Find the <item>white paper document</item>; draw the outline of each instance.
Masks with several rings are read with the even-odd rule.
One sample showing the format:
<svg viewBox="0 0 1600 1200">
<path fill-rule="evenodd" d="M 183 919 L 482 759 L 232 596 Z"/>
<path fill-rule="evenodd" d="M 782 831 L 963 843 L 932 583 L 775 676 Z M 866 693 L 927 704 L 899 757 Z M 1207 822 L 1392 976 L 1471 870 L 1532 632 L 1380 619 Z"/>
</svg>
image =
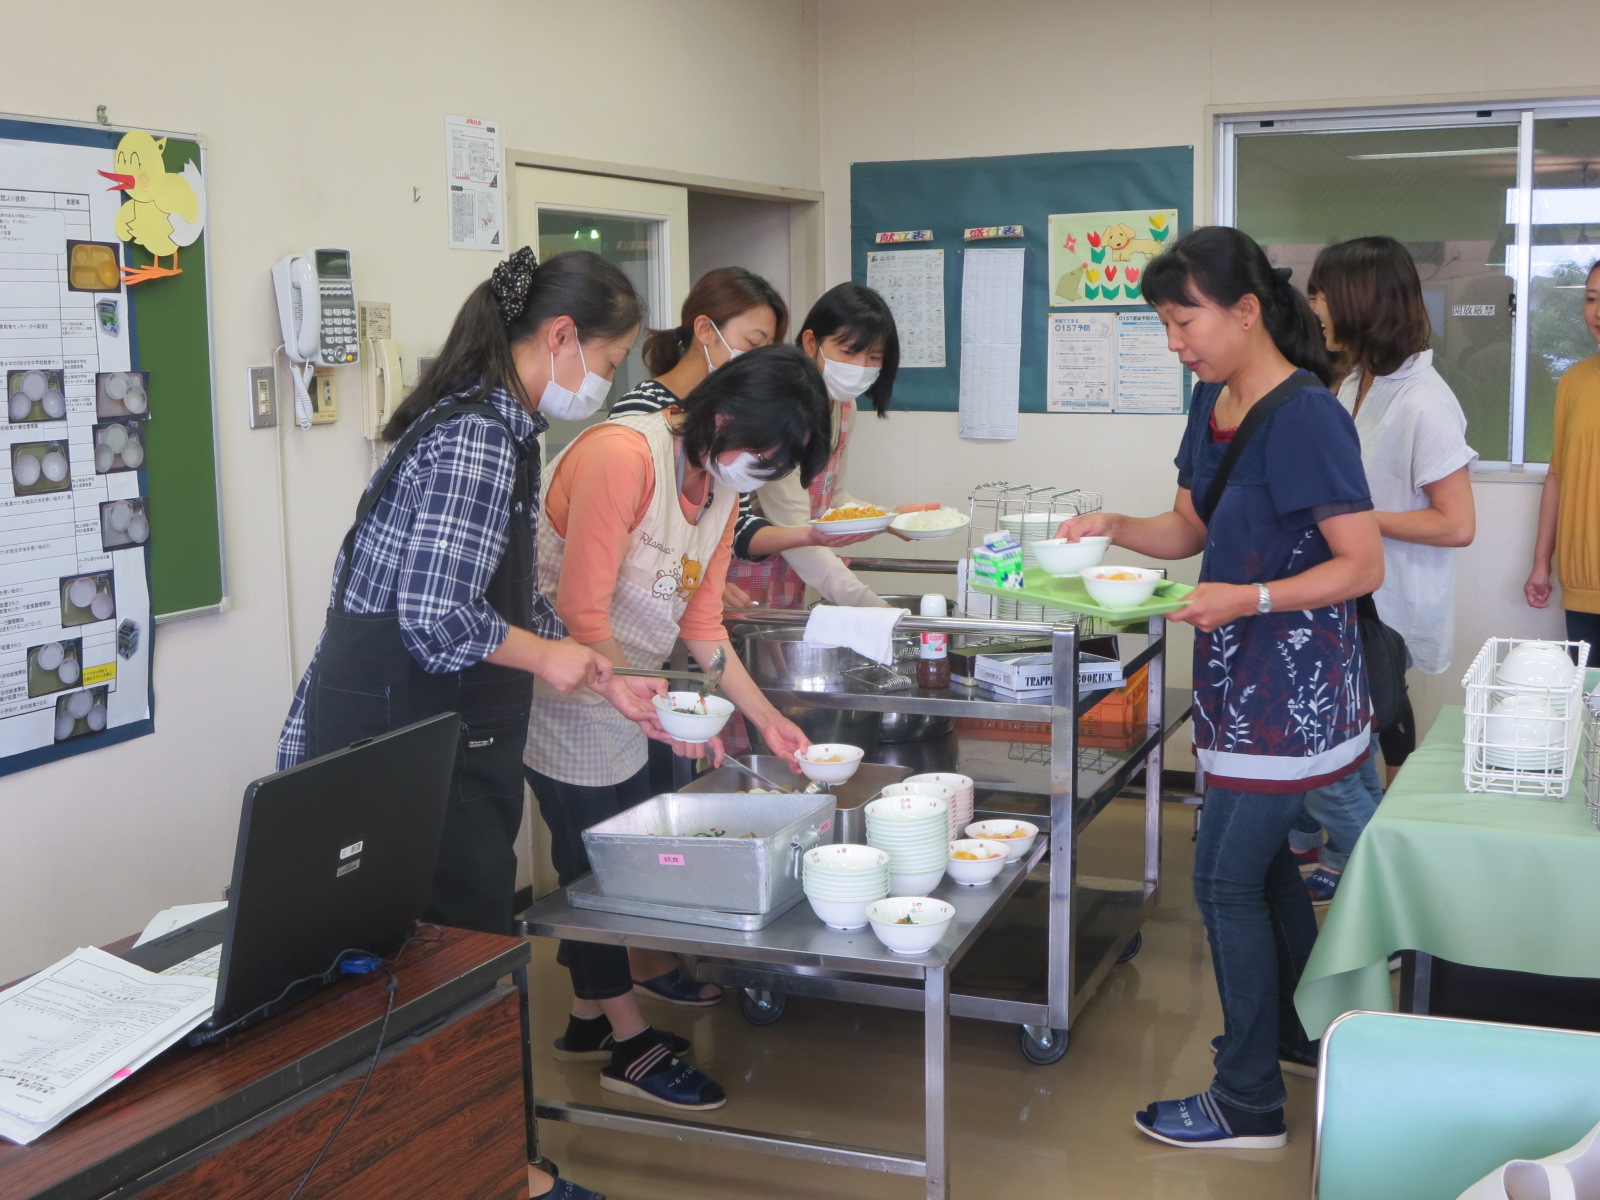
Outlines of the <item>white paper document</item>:
<svg viewBox="0 0 1600 1200">
<path fill-rule="evenodd" d="M 941 248 L 899 251 L 870 252 L 867 257 L 866 284 L 881 294 L 891 309 L 898 333 L 901 355 L 900 368 L 941 367 L 946 366 L 944 275 L 944 252 Z"/>
<path fill-rule="evenodd" d="M 1009 440 L 1017 437 L 1020 400 L 1021 321 L 1025 251 L 1019 248 L 968 250 L 964 256 L 962 293 L 959 434 L 966 439 Z"/>
<path fill-rule="evenodd" d="M 162 910 L 152 918 L 134 943 L 135 948 L 150 941 L 226 908 L 227 900 L 176 906 Z"/>
<path fill-rule="evenodd" d="M 1117 313 L 1116 410 L 1120 412 L 1171 413 L 1181 414 L 1184 410 L 1181 361 L 1168 349 L 1166 331 L 1154 312 Z"/>
<path fill-rule="evenodd" d="M 0 1137 L 27 1144 L 176 1042 L 210 1014 L 215 996 L 215 979 L 158 976 L 99 949 L 81 948 L 42 972 L 0 993 Z"/>
<path fill-rule="evenodd" d="M 504 189 L 501 185 L 503 162 L 498 121 L 460 116 L 446 116 L 447 151 L 448 243 L 451 248 L 504 250 Z"/>
<path fill-rule="evenodd" d="M 1047 412 L 1110 412 L 1112 408 L 1114 364 L 1113 359 L 1113 315 L 1099 313 L 1049 314 L 1047 350 L 1048 358 Z"/>
<path fill-rule="evenodd" d="M 1183 413 L 1182 363 L 1167 347 L 1165 331 L 1155 313 L 1053 313 L 1048 316 L 1048 373 L 1047 412 Z"/>
</svg>

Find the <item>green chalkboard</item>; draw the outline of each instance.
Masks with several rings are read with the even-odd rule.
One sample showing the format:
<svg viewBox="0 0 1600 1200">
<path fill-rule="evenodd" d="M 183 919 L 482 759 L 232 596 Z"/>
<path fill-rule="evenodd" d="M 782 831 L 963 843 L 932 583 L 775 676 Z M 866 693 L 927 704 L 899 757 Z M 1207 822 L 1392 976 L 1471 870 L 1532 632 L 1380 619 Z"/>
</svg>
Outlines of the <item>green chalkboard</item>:
<svg viewBox="0 0 1600 1200">
<path fill-rule="evenodd" d="M 153 611 L 160 617 L 218 605 L 225 594 L 213 399 L 206 234 L 202 233 L 193 245 L 180 249 L 180 274 L 128 286 L 127 325 L 133 368 L 150 372 L 150 404 L 144 472 L 152 525 L 149 559 Z M 0 139 L 105 148 L 108 171 L 125 128 L 0 119 Z M 187 162 L 205 172 L 203 149 L 193 137 L 167 135 L 164 161 L 169 172 L 180 173 Z M 152 261 L 144 249 L 124 242 L 125 264 L 136 268 Z"/>
<path fill-rule="evenodd" d="M 854 163 L 851 175 L 851 265 L 853 278 L 864 283 L 869 251 L 927 248 L 944 249 L 945 367 L 902 369 L 896 380 L 892 408 L 927 411 L 957 411 L 959 394 L 962 256 L 966 247 L 1026 249 L 1020 374 L 1021 412 L 1045 412 L 1048 242 L 1048 216 L 1053 213 L 1107 212 L 1147 208 L 1177 208 L 1180 233 L 1193 227 L 1193 146 L 1002 156 L 976 158 Z M 1021 224 L 1024 237 L 963 243 L 965 228 Z M 926 243 L 878 246 L 874 240 L 879 232 L 932 229 L 934 238 Z M 1074 311 L 1126 311 L 1126 305 Z"/>
</svg>

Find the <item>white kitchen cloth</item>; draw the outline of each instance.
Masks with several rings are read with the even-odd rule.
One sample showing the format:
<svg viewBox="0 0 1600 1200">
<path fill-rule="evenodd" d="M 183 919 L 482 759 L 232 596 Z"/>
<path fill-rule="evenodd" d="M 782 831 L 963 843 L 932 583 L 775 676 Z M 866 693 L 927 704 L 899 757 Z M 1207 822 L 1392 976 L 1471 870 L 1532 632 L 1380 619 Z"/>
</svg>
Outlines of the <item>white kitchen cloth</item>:
<svg viewBox="0 0 1600 1200">
<path fill-rule="evenodd" d="M 1600 1200 L 1600 1125 L 1596 1125 L 1575 1146 L 1538 1160 L 1512 1160 L 1478 1181 L 1459 1196 L 1457 1200 Z"/>
<path fill-rule="evenodd" d="M 898 621 L 910 614 L 907 608 L 867 608 L 818 605 L 812 611 L 805 630 L 804 641 L 823 646 L 846 647 L 880 664 L 892 665 L 894 658 L 893 634 Z"/>
</svg>

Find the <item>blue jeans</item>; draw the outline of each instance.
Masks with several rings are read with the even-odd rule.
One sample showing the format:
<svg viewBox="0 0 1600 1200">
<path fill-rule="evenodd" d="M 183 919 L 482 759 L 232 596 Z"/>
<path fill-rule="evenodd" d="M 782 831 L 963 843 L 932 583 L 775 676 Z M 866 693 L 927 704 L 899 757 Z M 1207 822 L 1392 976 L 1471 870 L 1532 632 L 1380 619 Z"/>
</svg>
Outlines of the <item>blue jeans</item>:
<svg viewBox="0 0 1600 1200">
<path fill-rule="evenodd" d="M 1326 831 L 1327 839 L 1320 852 L 1320 865 L 1337 872 L 1344 870 L 1357 840 L 1384 796 L 1377 769 L 1379 754 L 1378 737 L 1375 733 L 1366 760 L 1356 772 L 1335 783 L 1306 793 L 1304 801 L 1305 815 L 1318 827 Z M 1303 827 L 1297 822 L 1295 829 Z"/>
<path fill-rule="evenodd" d="M 1293 994 L 1318 932 L 1309 897 L 1286 843 L 1287 834 L 1301 808 L 1304 793 L 1272 794 L 1209 787 L 1206 792 L 1195 852 L 1194 895 L 1206 926 L 1224 1018 L 1224 1031 L 1216 1058 L 1211 1094 L 1228 1105 L 1251 1112 L 1269 1112 L 1284 1105 L 1286 1095 L 1278 1062 L 1280 1049 L 1301 1058 L 1312 1051 L 1293 1005 Z"/>
</svg>

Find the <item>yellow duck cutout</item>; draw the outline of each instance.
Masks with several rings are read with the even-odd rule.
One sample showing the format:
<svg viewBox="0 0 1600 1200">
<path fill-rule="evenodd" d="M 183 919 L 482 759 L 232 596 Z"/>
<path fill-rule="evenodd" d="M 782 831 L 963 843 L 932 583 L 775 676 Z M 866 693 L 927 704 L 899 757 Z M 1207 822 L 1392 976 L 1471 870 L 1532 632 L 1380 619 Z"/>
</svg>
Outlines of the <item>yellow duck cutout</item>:
<svg viewBox="0 0 1600 1200">
<path fill-rule="evenodd" d="M 111 190 L 121 190 L 129 197 L 116 214 L 114 225 L 120 239 L 144 247 L 156 260 L 146 267 L 122 267 L 122 283 L 129 285 L 182 273 L 178 263 L 179 248 L 195 243 L 205 224 L 205 192 L 202 177 L 193 163 L 186 163 L 181 174 L 168 173 L 162 157 L 168 141 L 138 129 L 124 134 L 115 151 L 115 170 L 97 172 L 113 182 Z M 160 266 L 160 259 L 171 255 L 171 268 Z"/>
</svg>

